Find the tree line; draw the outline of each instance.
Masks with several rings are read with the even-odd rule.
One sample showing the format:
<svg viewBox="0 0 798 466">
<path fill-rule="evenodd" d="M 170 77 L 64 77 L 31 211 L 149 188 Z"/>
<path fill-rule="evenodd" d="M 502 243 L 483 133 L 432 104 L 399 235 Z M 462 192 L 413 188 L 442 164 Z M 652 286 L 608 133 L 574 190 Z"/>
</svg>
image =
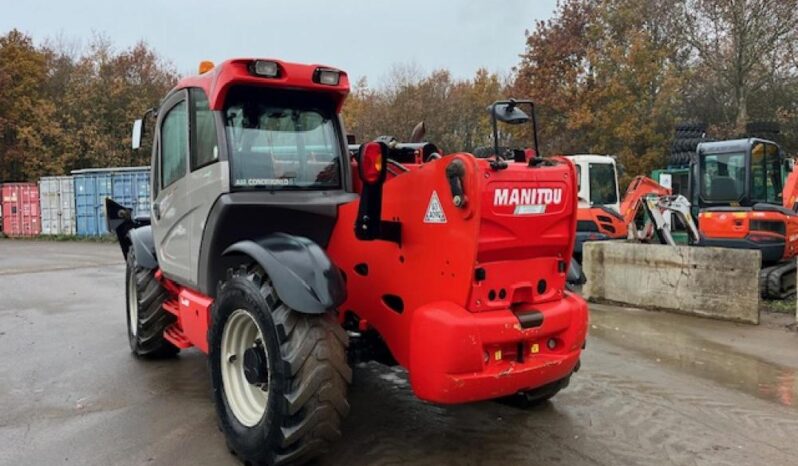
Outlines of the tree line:
<svg viewBox="0 0 798 466">
<path fill-rule="evenodd" d="M 85 49 L 65 41 L 51 41 L 36 47 L 31 37 L 15 29 L 0 38 L 0 181 L 18 181 L 33 180 L 46 175 L 62 175 L 79 168 L 149 165 L 149 154 L 145 151 L 132 152 L 130 123 L 156 104 L 177 81 L 175 69 L 143 42 L 125 50 L 116 51 L 107 39 L 96 36 Z"/>
<path fill-rule="evenodd" d="M 747 122 L 756 121 L 777 122 L 781 132 L 775 136 L 789 155 L 798 153 L 798 0 L 561 0 L 550 20 L 536 22 L 519 42 L 519 63 L 503 75 L 480 68 L 471 78 L 455 78 L 445 67 L 425 73 L 411 66 L 397 66 L 376 87 L 363 77 L 355 82 L 343 112 L 347 131 L 361 141 L 387 134 L 406 140 L 415 124 L 424 120 L 428 139 L 448 152 L 469 151 L 492 144 L 488 104 L 503 97 L 531 98 L 535 103 L 542 155 L 573 153 L 616 154 L 626 168 L 627 178 L 665 165 L 677 121 L 706 122 L 709 135 L 717 139 L 745 136 Z M 97 38 L 83 51 L 52 41 L 36 47 L 29 36 L 14 30 L 0 37 L 0 180 L 34 179 L 45 174 L 62 174 L 77 168 L 148 164 L 148 153 L 130 151 L 130 122 L 156 105 L 179 77 L 173 67 L 144 43 L 117 52 L 106 39 Z M 519 127 L 501 137 L 528 146 L 532 138 L 528 127 Z"/>
</svg>

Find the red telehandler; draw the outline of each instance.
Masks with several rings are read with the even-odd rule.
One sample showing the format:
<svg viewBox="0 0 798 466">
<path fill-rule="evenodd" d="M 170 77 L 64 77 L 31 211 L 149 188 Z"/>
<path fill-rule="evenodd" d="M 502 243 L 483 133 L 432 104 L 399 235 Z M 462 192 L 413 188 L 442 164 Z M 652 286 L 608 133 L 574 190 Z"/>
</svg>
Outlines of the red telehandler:
<svg viewBox="0 0 798 466">
<path fill-rule="evenodd" d="M 349 89 L 347 74 L 335 68 L 265 59 L 234 59 L 183 80 L 163 100 L 156 112 L 152 159 L 153 204 L 150 217 L 134 218 L 130 210 L 108 199 L 106 205 L 109 228 L 116 233 L 127 263 L 128 344 L 137 357 L 169 356 L 192 346 L 208 354 L 213 400 L 229 448 L 247 464 L 302 463 L 320 455 L 340 434 L 340 425 L 349 408 L 346 395 L 354 361 L 374 360 L 406 367 L 414 394 L 428 402 L 449 404 L 516 396 L 535 402 L 550 398 L 566 385 L 578 366 L 587 334 L 588 310 L 584 301 L 564 288 L 574 244 L 577 209 L 575 169 L 567 159 L 530 157 L 532 150 L 515 150 L 511 158 L 478 159 L 469 153 L 440 154 L 432 143 L 401 144 L 387 137 L 361 145 L 355 158 L 350 157 L 340 113 Z M 535 123 L 532 102 L 508 100 L 491 105 L 493 123 Z M 141 143 L 141 120 L 134 125 L 134 147 Z M 529 117 L 520 106 L 533 110 Z"/>
</svg>

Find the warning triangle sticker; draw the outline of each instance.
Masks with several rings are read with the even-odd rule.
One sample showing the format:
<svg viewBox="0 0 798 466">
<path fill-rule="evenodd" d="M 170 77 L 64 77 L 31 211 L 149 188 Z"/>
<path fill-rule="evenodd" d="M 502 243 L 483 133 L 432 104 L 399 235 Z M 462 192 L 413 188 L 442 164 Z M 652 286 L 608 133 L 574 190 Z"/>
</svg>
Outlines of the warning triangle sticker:
<svg viewBox="0 0 798 466">
<path fill-rule="evenodd" d="M 424 217 L 424 223 L 436 223 L 438 224 L 447 223 L 447 220 L 438 196 L 436 191 L 433 191 Z"/>
</svg>

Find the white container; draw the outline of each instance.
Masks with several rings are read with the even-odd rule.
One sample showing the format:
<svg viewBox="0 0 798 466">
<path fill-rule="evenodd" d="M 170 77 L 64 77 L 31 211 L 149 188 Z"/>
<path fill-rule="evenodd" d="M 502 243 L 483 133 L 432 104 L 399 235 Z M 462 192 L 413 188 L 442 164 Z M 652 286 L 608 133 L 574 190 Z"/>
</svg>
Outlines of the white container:
<svg viewBox="0 0 798 466">
<path fill-rule="evenodd" d="M 72 176 L 59 176 L 55 177 L 42 177 L 39 181 L 41 209 L 42 235 L 76 235 L 74 183 Z"/>
</svg>

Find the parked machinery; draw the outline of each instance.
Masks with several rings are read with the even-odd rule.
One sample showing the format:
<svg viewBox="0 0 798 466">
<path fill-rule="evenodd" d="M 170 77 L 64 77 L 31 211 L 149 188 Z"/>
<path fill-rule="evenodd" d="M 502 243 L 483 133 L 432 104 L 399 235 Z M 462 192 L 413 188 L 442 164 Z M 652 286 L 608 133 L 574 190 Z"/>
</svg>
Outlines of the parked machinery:
<svg viewBox="0 0 798 466">
<path fill-rule="evenodd" d="M 691 192 L 693 204 L 699 207 L 699 223 L 702 245 L 760 250 L 763 266 L 760 278 L 760 293 L 764 298 L 782 299 L 795 293 L 796 271 L 795 258 L 798 253 L 798 173 L 793 168 L 793 160 L 787 157 L 776 142 L 757 138 L 702 143 L 698 146 L 697 157 L 691 168 Z"/>
<path fill-rule="evenodd" d="M 566 157 L 574 162 L 577 167 L 579 190 L 579 203 L 575 255 L 580 258 L 584 242 L 615 239 L 650 240 L 658 228 L 663 228 L 666 223 L 670 225 L 670 212 L 680 209 L 687 200 L 671 196 L 671 190 L 644 176 L 635 177 L 627 188 L 622 200 L 619 196 L 617 163 L 614 157 L 603 155 L 571 155 Z M 636 222 L 641 212 L 657 209 L 663 221 L 654 223 L 649 215 L 639 227 Z M 670 233 L 657 232 L 656 237 L 662 242 L 667 242 Z M 646 198 L 654 198 L 655 202 L 647 204 Z M 678 200 L 678 205 L 669 205 Z"/>
<path fill-rule="evenodd" d="M 351 377 L 350 361 L 375 360 L 407 368 L 412 389 L 419 398 L 436 403 L 460 403 L 517 395 L 533 402 L 548 399 L 566 386 L 577 367 L 587 332 L 587 305 L 564 287 L 573 248 L 577 209 L 575 169 L 567 159 L 530 157 L 531 149 L 516 149 L 481 160 L 468 153 L 441 154 L 430 144 L 403 145 L 388 137 L 361 145 L 354 159 L 349 156 L 339 113 L 349 90 L 347 74 L 331 67 L 255 59 L 236 59 L 179 82 L 157 108 L 152 161 L 152 216 L 139 216 L 109 199 L 107 206 L 109 229 L 116 232 L 127 263 L 128 341 L 134 354 L 141 357 L 172 355 L 192 345 L 208 354 L 216 410 L 230 449 L 248 464 L 304 462 L 322 453 L 340 433 L 341 421 L 349 409 L 346 394 Z M 497 101 L 491 108 L 493 123 L 521 124 L 532 119 L 520 107 L 535 108 L 530 101 Z M 134 145 L 140 143 L 142 123 L 134 127 Z"/>
</svg>

